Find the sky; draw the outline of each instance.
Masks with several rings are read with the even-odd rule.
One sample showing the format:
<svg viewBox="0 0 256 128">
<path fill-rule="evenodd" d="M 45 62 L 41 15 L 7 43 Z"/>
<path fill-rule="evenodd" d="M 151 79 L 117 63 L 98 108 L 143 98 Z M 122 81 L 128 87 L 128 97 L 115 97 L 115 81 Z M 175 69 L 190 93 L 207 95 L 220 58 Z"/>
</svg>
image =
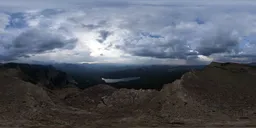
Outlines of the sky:
<svg viewBox="0 0 256 128">
<path fill-rule="evenodd" d="M 164 64 L 175 65 L 206 64 L 212 61 L 227 62 L 239 62 L 248 63 L 256 61 L 256 1 L 252 0 L 216 0 L 212 1 L 208 0 L 21 0 L 0 0 L 0 62 L 45 62 L 68 63 L 110 63 L 133 64 Z"/>
</svg>

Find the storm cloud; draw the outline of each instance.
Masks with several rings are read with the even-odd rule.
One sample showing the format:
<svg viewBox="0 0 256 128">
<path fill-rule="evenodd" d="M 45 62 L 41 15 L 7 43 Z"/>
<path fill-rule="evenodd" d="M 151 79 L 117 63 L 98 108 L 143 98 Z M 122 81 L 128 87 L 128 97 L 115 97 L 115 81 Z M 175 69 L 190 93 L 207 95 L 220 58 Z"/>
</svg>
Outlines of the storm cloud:
<svg viewBox="0 0 256 128">
<path fill-rule="evenodd" d="M 196 50 L 197 50 L 199 54 L 207 56 L 218 53 L 232 53 L 237 54 L 239 51 L 239 46 L 238 48 L 239 42 L 239 37 L 238 37 L 235 35 L 230 35 L 233 33 L 226 33 L 221 31 L 216 33 L 215 33 L 212 35 L 203 39 L 202 40 Z"/>
<path fill-rule="evenodd" d="M 103 43 L 108 37 L 109 36 L 111 35 L 111 32 L 105 30 L 101 30 L 100 32 L 99 30 L 99 39 L 96 39 L 101 43 Z"/>
<path fill-rule="evenodd" d="M 29 57 L 30 55 L 43 53 L 49 51 L 51 51 L 57 49 L 72 49 L 75 47 L 77 40 L 76 38 L 67 39 L 64 36 L 41 29 L 40 30 L 36 29 L 32 29 L 21 33 L 16 37 L 12 40 L 8 41 L 2 41 L 0 45 L 2 53 L 0 57 L 1 60 L 14 60 L 18 58 L 19 57 Z"/>
<path fill-rule="evenodd" d="M 255 2 L 249 1 L 230 0 L 209 2 L 198 0 L 191 2 L 185 0 L 175 1 L 156 1 L 150 0 L 146 1 L 134 0 L 128 1 L 124 0 L 118 1 L 114 0 L 106 1 L 77 0 L 71 1 L 65 0 L 60 2 L 60 0 L 53 1 L 47 0 L 44 2 L 37 0 L 33 1 L 29 0 L 22 2 L 15 0 L 10 0 L 0 4 L 1 9 L 0 12 L 0 59 L 3 61 L 7 60 L 26 59 L 37 59 L 45 61 L 49 58 L 53 60 L 67 60 L 74 63 L 81 62 L 92 62 L 135 63 L 164 63 L 169 64 L 176 63 L 186 64 L 204 63 L 212 61 L 242 61 L 251 62 L 255 61 L 256 49 L 256 40 L 255 35 L 256 19 Z"/>
</svg>

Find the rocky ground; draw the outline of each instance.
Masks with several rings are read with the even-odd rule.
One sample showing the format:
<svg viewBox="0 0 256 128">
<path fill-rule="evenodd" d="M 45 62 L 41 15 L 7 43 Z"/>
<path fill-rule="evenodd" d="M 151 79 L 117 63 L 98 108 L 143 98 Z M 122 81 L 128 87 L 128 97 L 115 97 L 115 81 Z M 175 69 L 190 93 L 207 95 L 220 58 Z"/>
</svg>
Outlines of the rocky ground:
<svg viewBox="0 0 256 128">
<path fill-rule="evenodd" d="M 53 88 L 55 84 L 49 84 L 52 86 L 44 86 L 45 82 L 32 83 L 23 79 L 19 76 L 25 72 L 17 68 L 8 68 L 4 67 L 0 68 L 0 127 L 86 127 L 90 128 L 103 127 L 129 127 L 133 128 L 156 127 L 160 128 L 177 126 L 184 127 L 198 126 L 219 127 L 256 127 L 256 85 L 256 68 L 245 65 L 227 63 L 223 64 L 217 63 L 212 63 L 204 69 L 200 71 L 192 71 L 184 75 L 181 79 L 166 85 L 160 91 L 152 90 L 117 89 L 107 85 L 98 85 L 82 90 L 69 85 L 59 88 Z M 52 83 L 58 75 L 50 75 L 51 79 L 47 83 Z M 65 82 L 67 85 L 71 82 Z"/>
</svg>

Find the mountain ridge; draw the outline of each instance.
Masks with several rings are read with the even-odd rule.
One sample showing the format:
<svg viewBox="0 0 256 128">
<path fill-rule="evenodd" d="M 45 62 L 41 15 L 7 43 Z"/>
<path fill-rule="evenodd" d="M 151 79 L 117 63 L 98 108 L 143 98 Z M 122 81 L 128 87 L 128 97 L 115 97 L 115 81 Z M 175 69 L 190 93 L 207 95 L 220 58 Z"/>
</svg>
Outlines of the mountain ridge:
<svg viewBox="0 0 256 128">
<path fill-rule="evenodd" d="M 19 76 L 25 81 L 31 82 L 31 83 L 35 84 L 39 84 L 43 85 L 48 88 L 54 89 L 55 88 L 61 88 L 65 87 L 74 86 L 77 84 L 75 80 L 74 80 L 67 74 L 66 73 L 59 70 L 50 65 L 46 65 L 30 64 L 11 63 L 10 63 L 6 63 L 8 64 L 4 64 L 0 65 L 0 68 L 5 69 L 15 69 L 19 71 Z"/>
<path fill-rule="evenodd" d="M 103 84 L 90 87 L 82 90 L 75 87 L 68 87 L 62 86 L 58 89 L 48 88 L 24 81 L 19 75 L 20 70 L 16 68 L 0 68 L 0 80 L 4 83 L 0 87 L 0 112 L 2 116 L 0 118 L 1 126 L 50 126 L 89 127 L 139 127 L 169 127 L 180 126 L 184 127 L 199 126 L 256 126 L 256 93 L 255 95 L 256 87 L 254 86 L 256 69 L 255 67 L 241 64 L 225 63 L 218 63 L 214 62 L 200 70 L 194 70 L 186 73 L 179 79 L 172 83 L 165 84 L 161 90 L 147 89 L 138 89 L 140 90 L 122 88 L 118 89 Z"/>
</svg>

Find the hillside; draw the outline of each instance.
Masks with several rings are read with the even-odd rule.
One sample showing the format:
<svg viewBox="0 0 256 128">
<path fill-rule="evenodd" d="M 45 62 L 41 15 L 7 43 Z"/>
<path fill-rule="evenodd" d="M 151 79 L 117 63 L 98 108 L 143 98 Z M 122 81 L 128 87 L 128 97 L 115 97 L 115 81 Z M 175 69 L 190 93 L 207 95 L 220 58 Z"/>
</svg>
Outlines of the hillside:
<svg viewBox="0 0 256 128">
<path fill-rule="evenodd" d="M 256 67 L 246 65 L 230 63 L 222 63 L 224 64 L 216 63 L 212 63 L 201 71 L 191 72 L 184 75 L 181 83 L 188 93 L 188 95 L 194 97 L 203 104 L 210 106 L 215 108 L 213 109 L 218 109 L 222 112 L 226 114 L 231 115 L 249 114 L 248 111 L 255 110 L 256 101 L 256 97 L 255 93 L 256 89 L 255 82 L 256 84 Z"/>
<path fill-rule="evenodd" d="M 166 107 L 163 108 L 165 114 L 170 113 L 170 115 L 182 116 L 182 118 L 199 118 L 203 119 L 212 118 L 215 120 L 238 120 L 243 118 L 255 120 L 255 116 L 256 108 L 255 109 L 256 101 L 256 96 L 254 92 L 256 88 L 255 84 L 256 72 L 256 67 L 246 65 L 231 63 L 217 63 L 213 62 L 202 70 L 194 71 L 189 72 L 183 75 L 181 79 L 174 82 L 174 83 L 165 85 L 165 86 L 161 91 L 171 96 L 175 93 L 177 97 L 171 97 L 164 95 Z M 176 108 L 175 103 L 174 104 L 176 112 L 169 109 L 171 111 L 166 111 L 170 106 L 175 100 L 180 104 Z"/>
<path fill-rule="evenodd" d="M 10 63 L 6 63 L 8 64 L 4 64 L 0 65 L 0 69 L 13 69 L 18 71 L 18 77 L 25 81 L 35 84 L 39 84 L 51 89 L 69 87 L 76 86 L 77 82 L 70 76 L 66 73 L 62 71 L 56 69 L 52 66 L 48 65 L 42 65 L 28 64 Z"/>
<path fill-rule="evenodd" d="M 0 123 L 0 127 L 28 127 L 37 126 L 66 127 L 159 127 L 167 127 L 180 126 L 184 127 L 199 126 L 213 126 L 217 127 L 230 126 L 242 127 L 247 126 L 256 127 L 256 93 L 255 95 L 256 86 L 254 86 L 256 75 L 256 68 L 252 66 L 232 63 L 217 63 L 213 62 L 201 70 L 197 70 L 186 73 L 178 80 L 172 83 L 165 84 L 161 90 L 145 89 L 136 90 L 134 89 L 117 89 L 107 85 L 97 85 L 83 90 L 79 89 L 74 86 L 62 86 L 57 88 L 48 88 L 49 85 L 38 84 L 25 80 L 21 74 L 28 75 L 24 71 L 19 68 L 2 67 L 0 70 L 0 78 L 1 82 L 0 91 L 0 114 L 1 112 Z"/>
</svg>

